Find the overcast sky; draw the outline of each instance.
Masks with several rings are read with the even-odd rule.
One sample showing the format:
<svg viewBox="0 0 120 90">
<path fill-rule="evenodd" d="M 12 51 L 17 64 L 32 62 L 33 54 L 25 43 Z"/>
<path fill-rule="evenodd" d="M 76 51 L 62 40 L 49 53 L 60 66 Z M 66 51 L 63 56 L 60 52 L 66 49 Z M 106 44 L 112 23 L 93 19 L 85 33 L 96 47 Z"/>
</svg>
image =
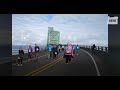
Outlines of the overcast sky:
<svg viewBox="0 0 120 90">
<path fill-rule="evenodd" d="M 65 44 L 68 42 L 75 44 L 90 45 L 95 44 L 101 46 L 108 46 L 108 27 L 107 22 L 108 18 L 108 14 L 13 14 L 12 17 L 12 44 L 15 45 L 33 45 L 36 43 L 41 45 L 45 45 L 47 42 L 48 27 L 54 27 L 55 32 L 56 31 L 60 31 L 60 43 Z"/>
</svg>

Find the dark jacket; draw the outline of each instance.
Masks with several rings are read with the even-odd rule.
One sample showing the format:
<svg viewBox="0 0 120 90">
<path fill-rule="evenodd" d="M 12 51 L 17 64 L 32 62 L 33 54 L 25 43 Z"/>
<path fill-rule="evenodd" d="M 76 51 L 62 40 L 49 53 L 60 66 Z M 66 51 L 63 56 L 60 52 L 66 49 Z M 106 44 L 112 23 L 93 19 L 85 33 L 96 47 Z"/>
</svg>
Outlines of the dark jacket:
<svg viewBox="0 0 120 90">
<path fill-rule="evenodd" d="M 35 46 L 35 52 L 39 52 L 40 48 L 37 46 Z"/>
<path fill-rule="evenodd" d="M 97 46 L 93 45 L 93 49 L 97 48 L 95 47 Z"/>
<path fill-rule="evenodd" d="M 56 45 L 56 47 L 54 45 L 53 49 L 53 52 L 58 52 L 58 49 Z"/>
<path fill-rule="evenodd" d="M 22 57 L 24 56 L 24 51 L 23 50 L 19 50 L 19 56 Z"/>
</svg>

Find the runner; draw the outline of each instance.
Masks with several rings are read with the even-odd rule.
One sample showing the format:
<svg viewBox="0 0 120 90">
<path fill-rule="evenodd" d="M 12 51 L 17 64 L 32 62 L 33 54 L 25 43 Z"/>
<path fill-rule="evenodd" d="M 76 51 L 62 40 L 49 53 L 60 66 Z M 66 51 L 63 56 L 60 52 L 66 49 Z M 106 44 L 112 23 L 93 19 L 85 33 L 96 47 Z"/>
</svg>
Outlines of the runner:
<svg viewBox="0 0 120 90">
<path fill-rule="evenodd" d="M 64 56 L 66 59 L 66 64 L 70 63 L 71 61 L 72 56 L 73 58 L 73 49 L 72 45 L 68 43 L 66 47 L 64 49 Z"/>
</svg>

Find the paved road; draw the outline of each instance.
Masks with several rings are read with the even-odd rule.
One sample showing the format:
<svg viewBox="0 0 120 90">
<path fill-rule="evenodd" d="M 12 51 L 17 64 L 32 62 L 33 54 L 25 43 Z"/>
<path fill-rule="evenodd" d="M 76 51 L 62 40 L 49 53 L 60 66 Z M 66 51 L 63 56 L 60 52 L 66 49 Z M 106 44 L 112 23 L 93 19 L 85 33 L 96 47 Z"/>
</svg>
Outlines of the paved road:
<svg viewBox="0 0 120 90">
<path fill-rule="evenodd" d="M 99 58 L 97 57 L 91 56 L 91 53 L 84 50 L 80 50 L 79 55 L 76 55 L 76 53 L 73 60 L 72 58 L 72 62 L 68 64 L 65 63 L 65 59 L 63 57 L 63 53 L 60 53 L 58 57 L 57 58 L 53 60 L 54 59 L 47 59 L 47 55 L 41 56 L 36 63 L 35 61 L 34 63 L 34 60 L 32 60 L 25 62 L 24 63 L 22 67 L 19 66 L 19 67 L 14 64 L 12 66 L 12 75 L 15 76 L 100 76 L 101 74 L 101 70 L 102 70 L 100 65 L 102 64 L 99 62 Z M 95 60 L 96 59 L 98 60 Z"/>
</svg>

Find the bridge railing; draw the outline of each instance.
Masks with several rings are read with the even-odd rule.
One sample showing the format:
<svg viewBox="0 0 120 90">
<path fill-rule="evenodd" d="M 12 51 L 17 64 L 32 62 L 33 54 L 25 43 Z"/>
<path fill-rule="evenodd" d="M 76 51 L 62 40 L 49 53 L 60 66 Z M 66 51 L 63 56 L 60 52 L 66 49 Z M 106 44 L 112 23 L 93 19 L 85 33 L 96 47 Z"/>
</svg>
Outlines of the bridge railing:
<svg viewBox="0 0 120 90">
<path fill-rule="evenodd" d="M 100 46 L 96 46 L 95 51 L 96 54 L 101 55 L 102 54 L 103 56 L 103 54 L 107 55 L 108 53 L 108 47 Z M 92 46 L 81 45 L 81 48 L 86 49 L 92 52 Z"/>
</svg>

